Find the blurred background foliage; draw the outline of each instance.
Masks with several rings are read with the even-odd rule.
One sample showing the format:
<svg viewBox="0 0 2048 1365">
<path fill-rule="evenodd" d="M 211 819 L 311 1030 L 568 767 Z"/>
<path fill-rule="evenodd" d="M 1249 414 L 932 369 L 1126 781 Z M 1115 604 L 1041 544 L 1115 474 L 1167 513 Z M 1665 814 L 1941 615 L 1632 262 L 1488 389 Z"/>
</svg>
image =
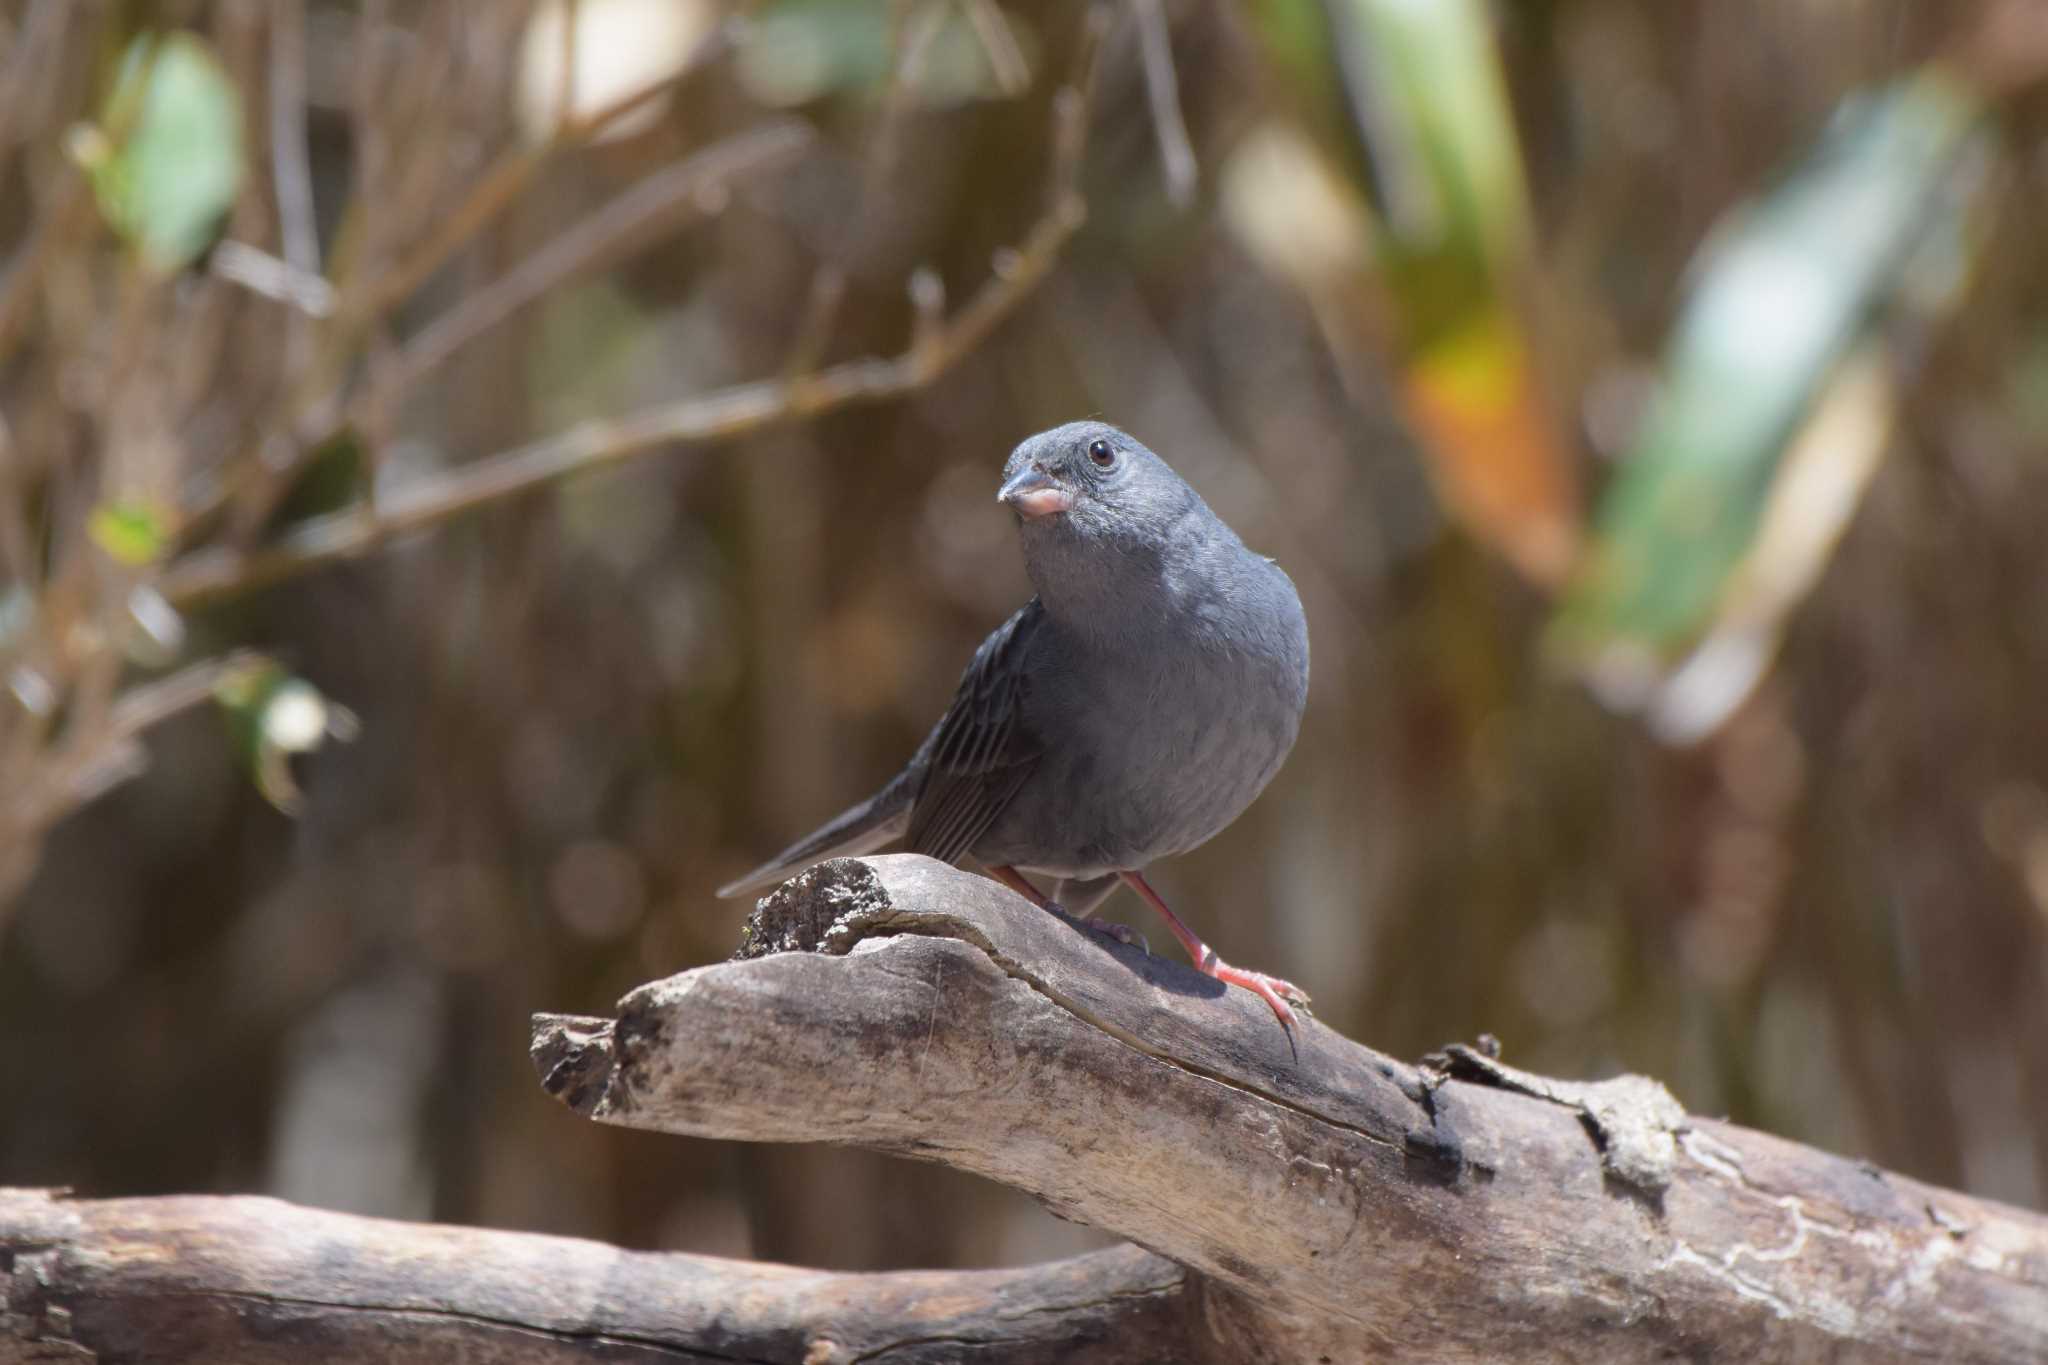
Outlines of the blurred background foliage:
<svg viewBox="0 0 2048 1365">
<path fill-rule="evenodd" d="M 1132 428 L 1295 577 L 1310 611 L 1316 670 L 1302 745 L 1272 789 L 1232 830 L 1155 879 L 1223 955 L 1300 981 L 1328 1024 L 1404 1056 L 1491 1030 L 1516 1064 L 1573 1075 L 1651 1071 L 1691 1106 L 1999 1199 L 2048 1202 L 2048 367 L 2048 18 L 2029 0 L 1445 0 L 769 3 L 6 0 L 0 10 L 0 1180 L 114 1193 L 256 1189 L 320 1205 L 847 1267 L 1014 1263 L 1093 1243 L 1009 1191 L 860 1153 L 697 1144 L 594 1129 L 541 1097 L 523 1054 L 530 1010 L 600 1011 L 632 984 L 726 955 L 745 911 L 709 891 L 891 773 L 941 709 L 973 644 L 1029 591 L 993 487 L 1006 450 L 1026 433 L 1090 412 Z"/>
</svg>

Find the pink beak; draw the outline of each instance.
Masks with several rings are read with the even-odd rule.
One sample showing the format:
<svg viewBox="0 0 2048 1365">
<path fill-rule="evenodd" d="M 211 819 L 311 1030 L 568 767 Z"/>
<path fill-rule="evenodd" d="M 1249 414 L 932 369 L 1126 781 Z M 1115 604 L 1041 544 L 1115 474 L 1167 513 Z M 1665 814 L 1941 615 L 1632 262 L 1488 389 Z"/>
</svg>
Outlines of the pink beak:
<svg viewBox="0 0 2048 1365">
<path fill-rule="evenodd" d="M 1022 471 L 1003 485 L 997 499 L 1008 504 L 1027 520 L 1035 520 L 1070 510 L 1073 504 L 1073 495 L 1053 480 L 1044 470 L 1033 466 Z"/>
</svg>

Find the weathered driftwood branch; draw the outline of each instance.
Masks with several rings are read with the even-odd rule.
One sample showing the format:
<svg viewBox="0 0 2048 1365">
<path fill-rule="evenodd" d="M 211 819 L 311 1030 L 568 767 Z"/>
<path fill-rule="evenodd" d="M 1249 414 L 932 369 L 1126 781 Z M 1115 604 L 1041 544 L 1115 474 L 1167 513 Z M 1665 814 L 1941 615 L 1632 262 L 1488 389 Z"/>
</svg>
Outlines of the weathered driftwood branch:
<svg viewBox="0 0 2048 1365">
<path fill-rule="evenodd" d="M 1110 1353 L 1118 1343 L 1153 1342 L 1162 1354 L 1141 1358 L 1203 1361 L 1201 1289 L 1179 1267 L 1129 1246 L 1021 1271 L 842 1275 L 682 1254 L 634 1253 L 575 1239 L 379 1220 L 303 1209 L 268 1199 L 199 1197 L 85 1201 L 44 1191 L 0 1189 L 0 1362 L 202 1362 L 220 1365 L 354 1361 L 393 1365 L 461 1360 L 471 1365 L 538 1365 L 577 1361 L 940 1365 L 961 1360 L 1036 1365 L 1072 1360 L 1103 1365 L 1142 1357 Z"/>
<path fill-rule="evenodd" d="M 762 904 L 739 960 L 655 982 L 626 997 L 614 1022 L 541 1016 L 534 1049 L 549 1091 L 603 1122 L 720 1138 L 844 1142 L 961 1167 L 1027 1190 L 1061 1215 L 1111 1230 L 1193 1271 L 1203 1356 L 1239 1360 L 1881 1360 L 2008 1361 L 2048 1358 L 2048 1218 L 1927 1186 L 1683 1110 L 1653 1081 L 1570 1084 L 1515 1071 L 1465 1048 L 1418 1068 L 1378 1055 L 1310 1022 L 1291 1043 L 1257 998 L 1064 923 L 981 878 L 911 855 L 835 861 L 811 870 Z"/>
<path fill-rule="evenodd" d="M 909 856 L 837 861 L 812 870 L 763 903 L 740 959 L 641 987 L 610 1021 L 541 1017 L 533 1049 L 549 1090 L 593 1118 L 661 1130 L 750 1139 L 843 1141 L 971 1169 L 1029 1190 L 1061 1214 L 1117 1231 L 1140 1245 L 1020 1271 L 847 1275 L 611 1248 L 571 1239 L 381 1222 L 250 1199 L 73 1200 L 38 1191 L 0 1191 L 0 1362 L 87 1359 L 247 1362 L 322 1360 L 908 1362 L 1279 1362 L 1379 1360 L 2030 1360 L 2048 1357 L 2048 1219 L 1920 1184 L 1684 1111 L 1651 1081 L 1572 1084 L 1521 1073 L 1467 1048 L 1417 1068 L 1367 1051 L 1308 1021 L 1292 1043 L 1253 997 L 1074 928 L 979 878 Z"/>
</svg>

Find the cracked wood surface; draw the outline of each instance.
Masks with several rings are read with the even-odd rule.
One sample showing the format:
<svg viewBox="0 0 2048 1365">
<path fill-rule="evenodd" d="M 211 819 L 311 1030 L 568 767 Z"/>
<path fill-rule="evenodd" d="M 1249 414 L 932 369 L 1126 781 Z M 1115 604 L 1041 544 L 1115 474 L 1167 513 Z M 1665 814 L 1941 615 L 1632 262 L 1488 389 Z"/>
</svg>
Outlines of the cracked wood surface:
<svg viewBox="0 0 2048 1365">
<path fill-rule="evenodd" d="M 237 1365 L 351 1361 L 396 1365 L 555 1365 L 568 1362 L 774 1362 L 778 1365 L 946 1365 L 966 1359 L 1010 1365 L 1123 1365 L 1156 1360 L 1218 1360 L 1193 1332 L 1204 1316 L 1201 1291 L 1180 1268 L 1129 1246 L 1019 1271 L 839 1274 L 681 1254 L 630 1252 L 579 1239 L 387 1221 L 304 1209 L 269 1199 L 200 1197 L 76 1201 L 51 1191 L 0 1189 L 0 1362 L 183 1361 Z"/>
<path fill-rule="evenodd" d="M 743 1139 L 838 1141 L 954 1165 L 1027 1189 L 1060 1214 L 1116 1231 L 1137 1244 L 1028 1270 L 852 1275 L 607 1247 L 574 1239 L 371 1220 L 247 1198 L 91 1200 L 0 1188 L 0 1365 L 32 1361 L 406 1362 L 735 1361 L 819 1365 L 1008 1362 L 1696 1361 L 2048 1360 L 2048 1221 L 1685 1112 L 1659 1085 L 1638 1076 L 1585 1084 L 1535 1076 L 1463 1047 L 1417 1068 L 1363 1049 L 1309 1020 L 1291 1040 L 1256 998 L 1043 913 L 986 880 L 913 856 L 824 863 L 762 902 L 739 958 L 641 987 L 607 1020 L 538 1016 L 532 1050 L 549 1092 L 608 1123 Z"/>
<path fill-rule="evenodd" d="M 592 1118 L 628 1126 L 732 1139 L 847 1143 L 961 1167 L 1029 1191 L 1060 1215 L 1111 1230 L 1196 1272 L 1206 1342 L 1238 1360 L 2028 1360 L 2048 1358 L 2048 1221 L 1683 1111 L 1654 1082 L 1556 1083 L 1453 1049 L 1441 1069 L 1409 1067 L 1307 1022 L 1291 1041 L 1256 998 L 1043 913 L 991 882 L 914 855 L 823 863 L 763 901 L 738 960 L 651 983 L 624 998 L 615 1021 L 540 1016 L 533 1049 L 549 1090 Z"/>
</svg>

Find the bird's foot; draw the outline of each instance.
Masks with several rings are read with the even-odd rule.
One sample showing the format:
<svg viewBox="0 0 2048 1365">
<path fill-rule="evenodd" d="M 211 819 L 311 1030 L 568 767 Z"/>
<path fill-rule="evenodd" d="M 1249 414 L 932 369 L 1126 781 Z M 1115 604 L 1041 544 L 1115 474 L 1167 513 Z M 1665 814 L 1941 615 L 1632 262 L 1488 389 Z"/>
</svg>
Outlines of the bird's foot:
<svg viewBox="0 0 2048 1365">
<path fill-rule="evenodd" d="M 1126 924 L 1091 915 L 1075 918 L 1076 922 L 1087 928 L 1103 934 L 1127 946 L 1137 946 L 1149 956 L 1151 952 L 1146 936 Z"/>
<path fill-rule="evenodd" d="M 1084 927 L 1104 934 L 1127 946 L 1135 944 L 1150 954 L 1149 943 L 1142 934 L 1125 925 L 1096 916 L 1076 916 L 1038 890 L 1031 882 L 1014 868 L 1002 865 L 991 865 L 988 870 L 996 879 L 1025 897 L 1040 908 Z"/>
<path fill-rule="evenodd" d="M 1218 981 L 1250 990 L 1266 1001 L 1291 1040 L 1295 1016 L 1287 1001 L 1307 1006 L 1308 994 L 1284 979 L 1228 965 L 1182 922 L 1139 872 L 1126 871 L 1118 874 L 1164 918 L 1199 970 Z"/>
<path fill-rule="evenodd" d="M 1291 1030 L 1296 1020 L 1288 1002 L 1306 1006 L 1311 1001 L 1306 992 L 1286 980 L 1258 972 L 1232 966 L 1224 962 L 1211 951 L 1198 960 L 1199 970 L 1225 984 L 1236 985 L 1251 991 L 1265 1000 L 1284 1028 Z"/>
</svg>

